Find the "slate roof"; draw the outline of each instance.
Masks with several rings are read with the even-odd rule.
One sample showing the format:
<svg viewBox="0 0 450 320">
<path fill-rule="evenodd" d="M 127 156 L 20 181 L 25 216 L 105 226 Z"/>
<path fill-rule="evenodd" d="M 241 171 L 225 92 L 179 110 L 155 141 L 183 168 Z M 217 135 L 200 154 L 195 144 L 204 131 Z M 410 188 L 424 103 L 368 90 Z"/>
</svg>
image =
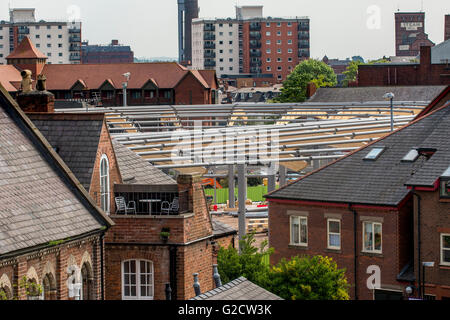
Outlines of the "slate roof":
<svg viewBox="0 0 450 320">
<path fill-rule="evenodd" d="M 410 192 L 404 184 L 408 183 L 433 184 L 450 164 L 450 106 L 448 105 L 415 121 L 403 128 L 316 171 L 290 184 L 267 195 L 267 199 L 284 199 L 303 200 L 374 205 L 397 206 L 406 196 Z M 403 158 L 412 148 L 437 148 L 436 152 L 427 162 L 425 156 L 421 156 L 414 162 L 401 162 Z M 372 148 L 382 146 L 387 148 L 376 161 L 363 160 Z"/>
<path fill-rule="evenodd" d="M 191 299 L 192 300 L 263 300 L 283 300 L 283 299 L 272 293 L 260 287 L 243 277 L 241 277 L 231 282 L 213 290 L 204 293 Z"/>
<path fill-rule="evenodd" d="M 115 155 L 117 160 L 123 183 L 126 184 L 151 185 L 176 185 L 177 183 L 174 179 L 152 165 L 147 161 L 115 140 L 113 140 L 113 144 Z"/>
<path fill-rule="evenodd" d="M 360 87 L 338 88 L 319 88 L 313 96 L 307 102 L 321 102 L 325 103 L 334 102 L 357 102 L 384 101 L 383 96 L 388 92 L 393 92 L 395 95 L 395 101 L 423 101 L 427 102 L 431 101 L 444 90 L 447 86 L 393 86 L 385 87 L 379 86 L 381 87 Z"/>
<path fill-rule="evenodd" d="M 438 64 L 447 63 L 450 59 L 450 40 L 447 40 L 431 48 L 432 65 L 433 64 Z"/>
<path fill-rule="evenodd" d="M 46 246 L 50 242 L 80 236 L 114 224 L 94 203 L 73 175 L 32 123 L 19 108 L 2 86 L 0 87 L 0 256 L 42 245 Z"/>
<path fill-rule="evenodd" d="M 67 113 L 53 114 L 30 114 L 28 116 L 45 137 L 54 149 L 64 161 L 82 184 L 85 189 L 89 191 L 101 133 L 104 120 L 104 114 L 71 114 Z"/>
<path fill-rule="evenodd" d="M 215 238 L 219 238 L 225 236 L 235 234 L 237 234 L 237 230 L 230 226 L 213 218 L 212 220 L 213 234 Z"/>
</svg>

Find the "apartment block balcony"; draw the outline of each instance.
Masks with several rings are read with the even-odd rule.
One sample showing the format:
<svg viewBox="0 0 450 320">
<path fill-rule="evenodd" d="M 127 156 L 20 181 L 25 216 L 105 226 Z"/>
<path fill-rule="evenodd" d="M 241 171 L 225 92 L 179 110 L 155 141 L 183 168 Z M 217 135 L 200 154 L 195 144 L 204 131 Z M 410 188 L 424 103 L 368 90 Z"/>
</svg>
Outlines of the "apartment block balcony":
<svg viewBox="0 0 450 320">
<path fill-rule="evenodd" d="M 301 23 L 299 23 L 298 26 L 298 31 L 309 31 L 309 23 L 303 22 Z"/>
<path fill-rule="evenodd" d="M 261 29 L 261 24 L 259 23 L 250 23 L 249 27 L 250 31 L 260 31 Z"/>
<path fill-rule="evenodd" d="M 204 62 L 204 66 L 207 67 L 214 67 L 216 66 L 216 62 L 215 61 L 207 60 Z"/>
<path fill-rule="evenodd" d="M 309 49 L 300 49 L 298 52 L 298 57 L 305 58 L 309 58 L 310 54 L 310 53 Z"/>
<path fill-rule="evenodd" d="M 250 73 L 253 73 L 258 74 L 262 73 L 262 69 L 260 68 L 252 67 L 254 68 L 250 68 Z"/>
<path fill-rule="evenodd" d="M 308 49 L 310 46 L 309 42 L 299 42 L 298 44 L 298 48 L 303 49 Z"/>
<path fill-rule="evenodd" d="M 216 53 L 214 52 L 204 52 L 204 58 L 214 58 L 216 57 Z"/>
<path fill-rule="evenodd" d="M 73 36 L 69 37 L 69 42 L 81 42 L 81 37 L 79 36 Z"/>
<path fill-rule="evenodd" d="M 204 27 L 204 31 L 214 31 L 216 30 L 214 25 L 209 24 L 205 24 Z"/>
<path fill-rule="evenodd" d="M 256 67 L 254 68 L 258 67 L 261 67 L 262 65 L 262 61 L 251 61 L 250 63 L 250 67 Z"/>
<path fill-rule="evenodd" d="M 253 49 L 257 49 L 261 48 L 261 42 L 259 41 L 251 40 L 250 43 L 249 47 Z"/>
<path fill-rule="evenodd" d="M 72 54 L 69 56 L 69 60 L 72 61 L 79 61 L 81 60 L 81 56 L 80 55 L 76 55 Z"/>
<path fill-rule="evenodd" d="M 28 34 L 30 33 L 30 29 L 28 27 L 22 26 L 18 28 L 18 33 L 21 34 Z"/>
<path fill-rule="evenodd" d="M 250 57 L 261 57 L 261 51 L 257 50 L 259 51 L 251 51 L 250 53 Z"/>
<path fill-rule="evenodd" d="M 211 42 L 205 42 L 204 44 L 204 48 L 207 49 L 215 49 L 216 47 L 215 43 Z"/>
<path fill-rule="evenodd" d="M 70 45 L 69 50 L 70 51 L 77 52 L 81 51 L 81 46 L 77 45 Z"/>
<path fill-rule="evenodd" d="M 76 33 L 80 34 L 81 33 L 81 29 L 77 28 L 70 28 L 69 31 L 69 33 Z"/>
<path fill-rule="evenodd" d="M 309 32 L 305 31 L 300 31 L 298 34 L 298 39 L 303 40 L 309 39 L 310 35 L 309 36 Z"/>
<path fill-rule="evenodd" d="M 216 37 L 215 38 L 215 34 L 209 33 L 205 33 L 204 36 L 204 40 L 209 41 L 215 41 Z"/>
<path fill-rule="evenodd" d="M 250 32 L 250 35 L 249 36 L 251 40 L 260 40 L 261 38 L 261 33 L 257 32 Z"/>
</svg>

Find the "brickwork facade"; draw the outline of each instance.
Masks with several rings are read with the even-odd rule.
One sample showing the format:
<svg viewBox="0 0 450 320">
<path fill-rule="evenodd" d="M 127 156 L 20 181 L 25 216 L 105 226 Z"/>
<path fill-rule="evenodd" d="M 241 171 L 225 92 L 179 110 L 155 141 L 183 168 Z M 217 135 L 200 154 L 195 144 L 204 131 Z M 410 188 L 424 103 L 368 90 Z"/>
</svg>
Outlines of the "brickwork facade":
<svg viewBox="0 0 450 320">
<path fill-rule="evenodd" d="M 425 268 L 425 294 L 435 296 L 437 300 L 446 299 L 450 299 L 450 266 L 442 263 L 441 258 L 441 235 L 446 234 L 450 234 L 450 199 L 440 198 L 439 190 L 435 191 L 416 191 L 421 198 L 420 205 L 420 241 L 421 239 L 420 258 L 420 262 L 435 262 L 434 268 L 429 267 Z M 418 256 L 418 211 L 416 208 L 414 218 L 415 223 L 414 238 L 414 253 L 415 251 L 414 267 L 416 279 L 423 281 L 423 270 L 419 267 Z M 415 202 L 418 208 L 418 202 L 416 197 Z M 422 284 L 416 282 L 416 287 Z"/>
<path fill-rule="evenodd" d="M 25 276 L 29 280 L 33 280 L 43 288 L 42 298 L 46 300 L 72 300 L 75 298 L 69 298 L 68 287 L 68 280 L 71 274 L 67 270 L 76 270 L 76 280 L 83 283 L 83 300 L 99 300 L 102 298 L 101 279 L 101 245 L 102 239 L 98 234 L 78 240 L 72 241 L 24 254 L 14 256 L 8 259 L 0 260 L 0 288 L 7 292 L 8 298 L 17 298 L 20 300 L 26 300 L 27 296 L 24 288 L 18 286 L 20 280 Z"/>
<path fill-rule="evenodd" d="M 353 300 L 357 294 L 357 299 L 372 300 L 375 293 L 367 287 L 366 283 L 371 274 L 367 273 L 368 267 L 373 265 L 381 267 L 381 289 L 403 292 L 408 283 L 398 282 L 396 277 L 411 258 L 407 253 L 399 248 L 411 242 L 411 230 L 405 229 L 405 222 L 411 214 L 411 204 L 409 203 L 398 210 L 394 209 L 368 208 L 359 207 L 355 209 L 356 213 L 356 278 L 355 274 L 355 242 L 354 223 L 355 215 L 348 205 L 338 206 L 280 203 L 272 200 L 269 207 L 269 245 L 276 250 L 271 258 L 271 264 L 277 263 L 283 258 L 287 259 L 297 255 L 317 255 L 328 256 L 337 262 L 338 268 L 346 268 L 346 276 L 351 287 L 348 292 Z M 363 252 L 363 223 L 366 221 L 382 223 L 382 253 Z M 290 216 L 302 216 L 307 217 L 308 243 L 306 247 L 290 244 Z M 327 219 L 335 219 L 341 221 L 341 249 L 328 249 L 327 238 Z"/>
</svg>

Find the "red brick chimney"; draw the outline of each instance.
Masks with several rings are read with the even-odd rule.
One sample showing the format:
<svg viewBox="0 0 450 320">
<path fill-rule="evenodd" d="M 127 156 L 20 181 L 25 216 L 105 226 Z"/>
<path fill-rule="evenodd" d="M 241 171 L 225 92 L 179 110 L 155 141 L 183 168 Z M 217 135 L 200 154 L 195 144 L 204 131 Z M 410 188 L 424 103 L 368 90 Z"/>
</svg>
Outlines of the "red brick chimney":
<svg viewBox="0 0 450 320">
<path fill-rule="evenodd" d="M 420 68 L 419 73 L 420 83 L 424 84 L 426 83 L 430 83 L 431 73 L 431 48 L 433 47 L 427 46 L 421 46 L 420 49 Z"/>
<path fill-rule="evenodd" d="M 50 92 L 46 90 L 46 80 L 45 76 L 38 76 L 38 78 L 36 86 L 36 90 L 28 92 L 22 92 L 17 95 L 17 102 L 23 111 L 27 113 L 54 113 L 54 103 L 55 99 L 54 95 Z"/>
<path fill-rule="evenodd" d="M 307 84 L 306 93 L 306 98 L 308 99 L 312 97 L 316 92 L 317 90 L 316 84 L 314 82 L 310 82 Z"/>
</svg>

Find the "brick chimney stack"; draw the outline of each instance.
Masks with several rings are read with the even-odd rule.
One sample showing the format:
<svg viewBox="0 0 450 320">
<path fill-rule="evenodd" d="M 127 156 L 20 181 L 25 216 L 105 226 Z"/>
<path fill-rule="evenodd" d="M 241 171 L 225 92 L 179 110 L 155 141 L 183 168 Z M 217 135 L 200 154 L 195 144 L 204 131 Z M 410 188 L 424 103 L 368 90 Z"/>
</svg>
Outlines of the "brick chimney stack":
<svg viewBox="0 0 450 320">
<path fill-rule="evenodd" d="M 54 113 L 54 103 L 55 99 L 54 95 L 50 92 L 46 90 L 46 80 L 45 76 L 39 75 L 37 79 L 36 89 L 28 92 L 23 92 L 19 93 L 17 97 L 17 101 L 22 110 L 27 113 Z"/>
<path fill-rule="evenodd" d="M 316 92 L 317 90 L 316 84 L 314 82 L 310 82 L 307 84 L 306 93 L 306 98 L 308 99 L 312 97 Z"/>
</svg>

